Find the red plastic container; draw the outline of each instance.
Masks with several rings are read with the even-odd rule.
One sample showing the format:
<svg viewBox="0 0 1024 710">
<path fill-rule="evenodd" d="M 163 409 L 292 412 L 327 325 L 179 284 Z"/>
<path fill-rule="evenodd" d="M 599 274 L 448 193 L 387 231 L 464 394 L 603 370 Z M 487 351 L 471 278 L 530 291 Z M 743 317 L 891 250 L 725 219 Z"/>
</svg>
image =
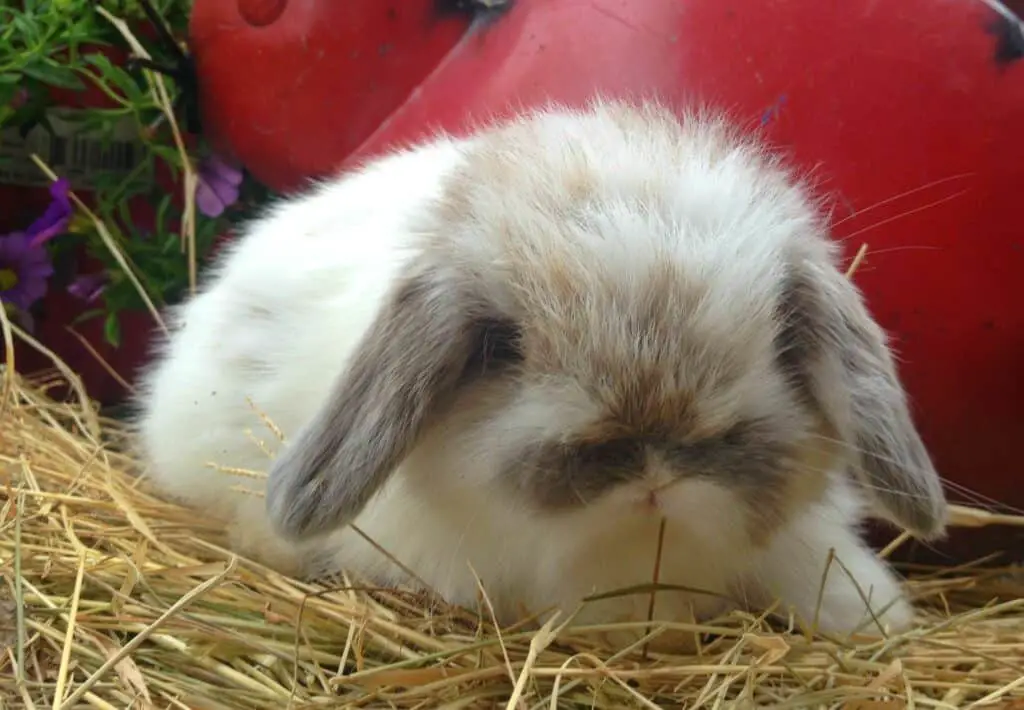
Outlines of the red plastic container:
<svg viewBox="0 0 1024 710">
<path fill-rule="evenodd" d="M 193 4 L 190 26 L 190 42 L 200 76 L 201 97 L 210 137 L 226 152 L 242 156 L 247 167 L 258 179 L 278 190 L 299 187 L 307 177 L 327 172 L 381 129 L 410 98 L 420 94 L 433 76 L 452 64 L 465 63 L 458 51 L 470 39 L 468 17 L 459 13 L 438 13 L 436 0 L 348 0 L 344 2 L 309 0 L 199 0 Z M 462 92 L 453 98 L 453 109 L 457 112 L 465 99 Z"/>
</svg>

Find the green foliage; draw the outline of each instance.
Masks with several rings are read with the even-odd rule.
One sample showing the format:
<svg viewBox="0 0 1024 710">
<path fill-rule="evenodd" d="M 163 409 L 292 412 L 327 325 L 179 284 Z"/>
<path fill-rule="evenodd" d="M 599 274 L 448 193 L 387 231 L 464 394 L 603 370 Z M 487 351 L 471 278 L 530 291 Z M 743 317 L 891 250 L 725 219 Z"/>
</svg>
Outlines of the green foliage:
<svg viewBox="0 0 1024 710">
<path fill-rule="evenodd" d="M 40 127 L 53 137 L 55 116 L 74 124 L 74 135 L 86 134 L 106 146 L 123 139 L 124 125 L 135 126 L 131 140 L 142 147 L 132 170 L 89 172 L 87 194 L 82 195 L 105 224 L 158 307 L 178 300 L 188 289 L 189 268 L 180 233 L 182 218 L 182 163 L 170 125 L 150 91 L 142 71 L 100 52 L 106 48 L 126 57 L 132 54 L 123 36 L 97 9 L 98 0 L 0 0 L 0 129 L 16 129 L 24 136 Z M 70 232 L 48 243 L 57 264 L 74 261 L 72 254 L 82 247 L 106 269 L 109 282 L 88 317 L 104 317 L 107 340 L 116 344 L 120 340 L 119 313 L 146 308 L 144 302 L 90 221 L 77 217 Z M 200 269 L 216 238 L 269 196 L 263 187 L 246 178 L 240 203 L 217 219 L 196 214 L 196 246 Z M 170 64 L 175 58 L 158 42 L 139 3 L 129 0 L 103 0 L 102 6 L 111 14 L 126 21 L 157 63 Z M 186 36 L 190 0 L 151 0 L 177 38 Z M 59 103 L 66 103 L 67 93 L 90 90 L 103 92 L 107 106 L 62 114 Z M 128 206 L 142 200 L 155 207 L 155 223 L 136 224 Z M 59 267 L 52 287 L 65 287 L 74 274 L 61 275 Z M 172 102 L 182 89 L 165 77 Z M 198 162 L 204 152 L 201 139 L 191 160 Z M 184 112 L 177 113 L 178 125 L 184 130 Z M 63 92 L 65 99 L 58 103 L 56 92 Z"/>
<path fill-rule="evenodd" d="M 133 92 L 126 107 L 153 111 L 156 107 L 143 96 L 142 84 L 117 68 L 91 65 L 96 55 L 88 51 L 89 47 L 124 46 L 124 42 L 115 28 L 96 11 L 98 0 L 23 0 L 19 2 L 3 0 L 0 6 L 0 84 L 0 125 L 19 124 L 37 117 L 31 111 L 13 112 L 8 105 L 19 88 L 27 89 L 32 96 L 44 96 L 48 87 L 83 90 L 85 77 L 99 77 L 104 86 L 116 86 Z M 186 0 L 153 0 L 153 5 L 175 33 L 183 33 L 187 25 L 190 2 Z M 102 4 L 109 12 L 136 27 L 146 22 L 140 3 L 126 0 L 105 0 Z"/>
</svg>

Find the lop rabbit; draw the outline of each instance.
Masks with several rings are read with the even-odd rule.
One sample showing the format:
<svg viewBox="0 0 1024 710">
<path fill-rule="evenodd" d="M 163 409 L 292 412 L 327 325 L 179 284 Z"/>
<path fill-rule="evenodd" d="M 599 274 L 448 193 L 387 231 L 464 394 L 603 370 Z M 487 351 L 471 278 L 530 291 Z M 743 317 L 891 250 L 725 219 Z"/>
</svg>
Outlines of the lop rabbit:
<svg viewBox="0 0 1024 710">
<path fill-rule="evenodd" d="M 138 428 L 149 479 L 163 493 L 225 523 L 235 550 L 286 573 L 316 575 L 345 570 L 379 584 L 425 584 L 452 604 L 476 605 L 479 577 L 501 620 L 557 606 L 571 613 L 586 596 L 650 582 L 660 522 L 666 519 L 660 582 L 702 591 L 659 591 L 655 618 L 669 621 L 718 612 L 724 598 L 755 606 L 773 603 L 830 633 L 908 628 L 914 612 L 895 574 L 862 542 L 857 528 L 865 515 L 880 516 L 928 540 L 944 535 L 947 507 L 939 478 L 915 427 L 884 334 L 839 266 L 839 250 L 807 189 L 774 157 L 709 111 L 679 116 L 657 105 L 597 101 L 581 111 L 552 106 L 483 127 L 464 138 L 441 135 L 395 152 L 279 203 L 254 222 L 205 277 L 201 293 L 174 311 L 172 333 L 143 379 Z M 646 619 L 648 594 L 607 598 L 583 605 L 580 621 L 607 622 Z M 232 475 L 216 467 L 269 472 L 265 479 Z M 278 446 L 260 412 L 284 432 L 286 444 Z"/>
</svg>

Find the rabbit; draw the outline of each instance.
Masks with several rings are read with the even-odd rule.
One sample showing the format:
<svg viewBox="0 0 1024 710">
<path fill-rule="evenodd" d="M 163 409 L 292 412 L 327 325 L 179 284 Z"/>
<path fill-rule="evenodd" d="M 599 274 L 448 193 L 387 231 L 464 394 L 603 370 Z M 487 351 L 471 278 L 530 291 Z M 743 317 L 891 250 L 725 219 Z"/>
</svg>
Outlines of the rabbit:
<svg viewBox="0 0 1024 710">
<path fill-rule="evenodd" d="M 476 606 L 482 590 L 501 624 L 548 609 L 576 615 L 576 623 L 646 622 L 650 595 L 613 592 L 651 583 L 661 522 L 665 521 L 654 619 L 669 625 L 737 609 L 770 609 L 824 633 L 877 635 L 912 627 L 915 610 L 895 572 L 861 540 L 861 522 L 873 515 L 931 541 L 945 536 L 948 512 L 942 484 L 912 417 L 885 333 L 869 313 L 863 294 L 840 269 L 841 251 L 809 186 L 758 140 L 709 108 L 674 111 L 658 102 L 595 99 L 580 108 L 551 104 L 477 126 L 460 136 L 437 132 L 276 201 L 213 263 L 196 296 L 169 311 L 170 330 L 141 378 L 136 425 L 146 478 L 157 491 L 224 525 L 232 550 L 278 572 L 309 579 L 344 571 L 379 585 L 425 589 L 453 605 Z"/>
</svg>

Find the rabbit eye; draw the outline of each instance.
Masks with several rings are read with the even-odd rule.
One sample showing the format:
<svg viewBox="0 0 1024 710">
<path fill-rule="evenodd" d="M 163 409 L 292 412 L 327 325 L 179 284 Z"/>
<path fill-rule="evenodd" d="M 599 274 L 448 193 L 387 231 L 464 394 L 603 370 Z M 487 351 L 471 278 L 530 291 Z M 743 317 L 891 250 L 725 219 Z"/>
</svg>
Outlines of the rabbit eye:
<svg viewBox="0 0 1024 710">
<path fill-rule="evenodd" d="M 519 488 L 526 491 L 540 507 L 552 510 L 576 507 L 592 501 L 611 489 L 642 474 L 645 453 L 643 443 L 636 440 L 621 439 L 591 443 L 559 443 L 542 445 L 509 462 L 506 480 L 514 481 Z"/>
<path fill-rule="evenodd" d="M 643 465 L 644 455 L 643 446 L 640 441 L 629 439 L 619 439 L 581 446 L 576 449 L 575 458 L 581 467 L 588 468 L 594 467 L 605 468 L 630 468 Z"/>
<path fill-rule="evenodd" d="M 466 362 L 463 378 L 470 379 L 502 370 L 506 366 L 523 361 L 520 343 L 521 335 L 519 327 L 510 321 L 495 319 L 489 319 L 477 323 L 479 333 L 475 349 Z"/>
<path fill-rule="evenodd" d="M 484 324 L 482 329 L 480 358 L 484 364 L 500 364 L 518 362 L 523 359 L 520 343 L 521 334 L 519 328 L 514 324 L 508 321 L 493 320 Z"/>
<path fill-rule="evenodd" d="M 740 420 L 716 435 L 692 442 L 667 446 L 663 451 L 670 465 L 689 475 L 752 481 L 763 480 L 774 475 L 790 448 L 788 444 L 776 434 L 770 422 L 760 419 Z"/>
</svg>

